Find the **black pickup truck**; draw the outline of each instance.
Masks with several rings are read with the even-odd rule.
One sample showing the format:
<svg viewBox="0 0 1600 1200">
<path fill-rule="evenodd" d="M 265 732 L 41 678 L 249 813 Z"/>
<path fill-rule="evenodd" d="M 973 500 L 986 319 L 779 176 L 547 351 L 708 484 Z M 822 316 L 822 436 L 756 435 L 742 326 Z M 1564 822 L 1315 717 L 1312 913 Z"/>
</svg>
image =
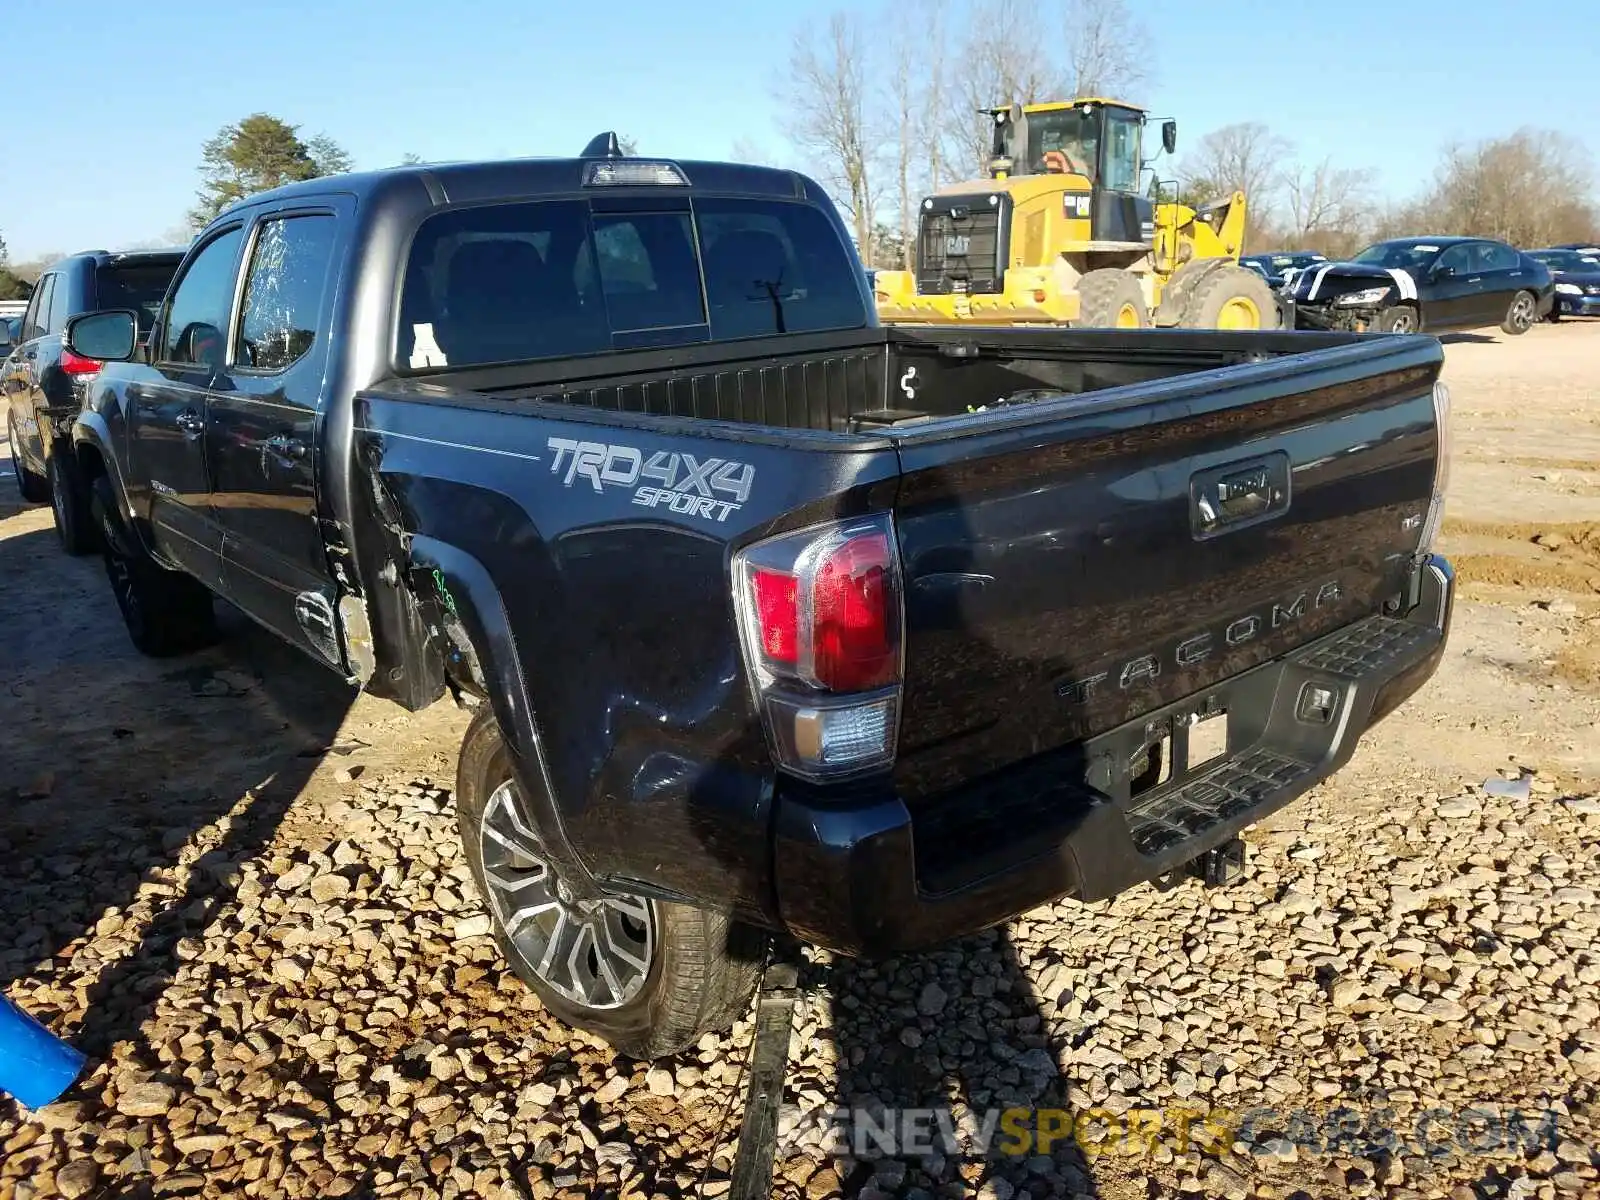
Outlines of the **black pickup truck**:
<svg viewBox="0 0 1600 1200">
<path fill-rule="evenodd" d="M 986 927 L 1062 895 L 1091 899 L 1227 868 L 1239 833 L 1345 763 L 1361 734 L 1429 678 L 1446 644 L 1453 572 L 1431 549 L 1442 516 L 1448 404 L 1434 338 L 1333 333 L 882 329 L 842 221 L 814 181 L 774 168 L 619 158 L 603 137 L 576 159 L 419 166 L 298 184 L 242 202 L 219 216 L 191 247 L 144 345 L 131 312 L 89 314 L 68 326 L 74 351 L 104 362 L 73 433 L 99 512 L 109 574 L 134 641 L 151 654 L 179 653 L 206 638 L 217 593 L 348 680 L 414 710 L 452 693 L 480 705 L 459 757 L 461 839 L 509 961 L 557 1013 L 642 1058 L 671 1052 L 732 1021 L 747 1001 L 771 930 L 854 955 L 890 956 Z"/>
</svg>

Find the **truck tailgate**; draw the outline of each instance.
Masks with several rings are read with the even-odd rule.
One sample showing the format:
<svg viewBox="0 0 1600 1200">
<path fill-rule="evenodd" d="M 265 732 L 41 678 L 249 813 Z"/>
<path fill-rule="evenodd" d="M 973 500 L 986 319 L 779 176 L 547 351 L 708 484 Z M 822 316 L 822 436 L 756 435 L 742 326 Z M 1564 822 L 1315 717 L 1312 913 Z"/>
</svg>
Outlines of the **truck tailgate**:
<svg viewBox="0 0 1600 1200">
<path fill-rule="evenodd" d="M 895 509 L 906 585 L 905 691 L 896 784 L 911 805 L 1126 723 L 1378 611 L 1402 595 L 1432 493 L 1437 450 L 1432 394 L 1443 352 L 1430 338 L 1383 339 L 1094 393 L 1009 406 L 894 433 L 903 474 Z"/>
</svg>

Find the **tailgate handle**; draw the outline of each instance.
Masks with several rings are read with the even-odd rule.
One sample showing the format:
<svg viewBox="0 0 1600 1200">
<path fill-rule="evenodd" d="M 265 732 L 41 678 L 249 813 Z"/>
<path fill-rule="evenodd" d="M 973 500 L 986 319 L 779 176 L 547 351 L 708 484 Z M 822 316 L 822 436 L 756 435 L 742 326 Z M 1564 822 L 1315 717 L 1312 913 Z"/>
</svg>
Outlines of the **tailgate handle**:
<svg viewBox="0 0 1600 1200">
<path fill-rule="evenodd" d="M 1196 473 L 1191 479 L 1191 515 L 1193 532 L 1197 538 L 1210 537 L 1281 515 L 1289 506 L 1289 473 L 1287 453 L 1281 452 L 1257 459 L 1233 463 Z"/>
</svg>

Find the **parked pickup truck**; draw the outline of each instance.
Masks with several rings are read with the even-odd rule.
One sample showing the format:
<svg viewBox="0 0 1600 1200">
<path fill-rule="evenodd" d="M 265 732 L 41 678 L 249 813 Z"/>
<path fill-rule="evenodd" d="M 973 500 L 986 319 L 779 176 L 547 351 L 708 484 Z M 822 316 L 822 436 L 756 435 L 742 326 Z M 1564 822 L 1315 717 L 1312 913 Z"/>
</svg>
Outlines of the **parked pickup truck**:
<svg viewBox="0 0 1600 1200">
<path fill-rule="evenodd" d="M 301 183 L 242 202 L 220 215 L 190 248 L 143 346 L 131 312 L 100 312 L 69 323 L 68 346 L 103 363 L 73 432 L 102 523 L 108 572 L 134 642 L 152 655 L 183 652 L 208 637 L 218 594 L 349 681 L 414 710 L 454 693 L 481 706 L 461 747 L 457 796 L 462 841 L 507 959 L 555 1012 L 638 1057 L 666 1055 L 733 1021 L 748 1000 L 772 930 L 859 957 L 903 953 L 993 925 L 1058 896 L 1097 900 L 1144 882 L 1229 874 L 1238 833 L 1343 765 L 1361 734 L 1431 676 L 1447 639 L 1453 572 L 1431 549 L 1442 517 L 1448 401 L 1434 338 L 1333 333 L 880 328 L 842 221 L 814 181 L 781 169 L 618 157 L 604 137 L 577 159 L 420 166 Z"/>
</svg>

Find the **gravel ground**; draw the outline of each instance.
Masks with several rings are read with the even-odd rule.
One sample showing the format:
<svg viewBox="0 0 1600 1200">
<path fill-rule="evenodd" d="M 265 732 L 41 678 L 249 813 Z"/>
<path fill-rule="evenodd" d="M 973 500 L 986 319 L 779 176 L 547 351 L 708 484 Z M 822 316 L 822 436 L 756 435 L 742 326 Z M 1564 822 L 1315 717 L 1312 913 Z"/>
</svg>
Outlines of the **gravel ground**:
<svg viewBox="0 0 1600 1200">
<path fill-rule="evenodd" d="M 1059 904 L 940 951 L 871 966 L 809 958 L 792 1045 L 788 1120 L 773 1191 L 783 1197 L 1305 1196 L 1600 1197 L 1596 1096 L 1600 1081 L 1600 692 L 1563 666 L 1595 641 L 1600 606 L 1581 569 L 1552 576 L 1540 532 L 1587 520 L 1600 477 L 1583 457 L 1600 432 L 1593 404 L 1600 324 L 1449 347 L 1463 465 L 1453 492 L 1452 550 L 1482 557 L 1465 576 L 1452 652 L 1433 683 L 1370 738 L 1348 770 L 1251 834 L 1251 873 L 1233 889 L 1138 890 L 1102 905 Z M 735 1143 L 749 1024 L 653 1070 L 553 1021 L 499 960 L 457 844 L 448 785 L 464 715 L 447 706 L 415 716 L 347 695 L 248 628 L 176 668 L 132 656 L 94 563 L 65 559 L 49 541 L 47 511 L 0 508 L 0 839 L 10 882 L 0 901 L 0 981 L 9 996 L 91 1053 L 90 1070 L 68 1099 L 31 1116 L 0 1099 L 0 1196 L 683 1196 L 724 1194 Z M 851 1101 L 872 1108 L 933 1108 L 964 1129 L 995 1108 L 1070 1109 L 1087 1124 L 1045 1152 L 885 1157 L 816 1123 Z M 1496 774 L 1527 794 L 1486 794 Z M 1204 1114 L 1180 1137 L 1178 1109 Z"/>
</svg>

